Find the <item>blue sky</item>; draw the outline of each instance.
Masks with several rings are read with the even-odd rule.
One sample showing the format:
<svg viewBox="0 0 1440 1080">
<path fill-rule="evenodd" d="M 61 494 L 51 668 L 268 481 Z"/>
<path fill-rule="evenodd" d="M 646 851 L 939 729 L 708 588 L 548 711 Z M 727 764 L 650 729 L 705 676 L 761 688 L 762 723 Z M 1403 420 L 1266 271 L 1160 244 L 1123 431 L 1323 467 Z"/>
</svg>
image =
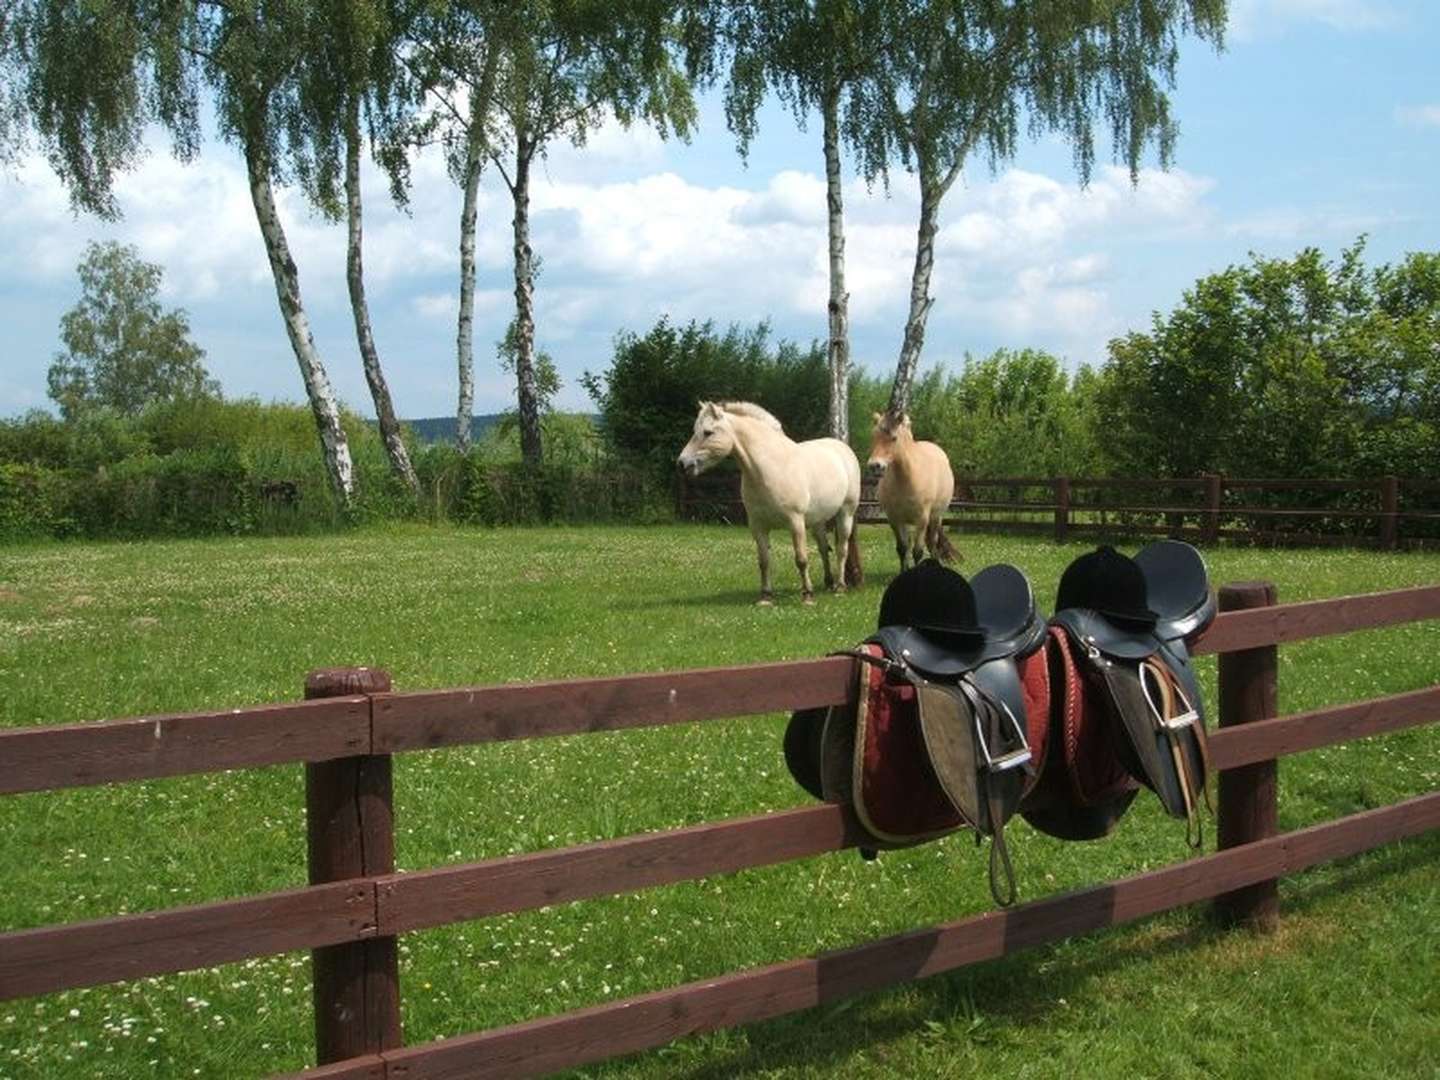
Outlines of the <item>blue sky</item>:
<svg viewBox="0 0 1440 1080">
<path fill-rule="evenodd" d="M 1125 172 L 1102 164 L 1083 191 L 1074 177 L 1068 146 L 1052 139 L 1029 145 L 996 175 L 974 163 L 944 203 L 924 365 L 951 365 L 1002 346 L 1049 348 L 1072 366 L 1103 361 L 1106 342 L 1171 309 L 1194 279 L 1256 254 L 1286 256 L 1311 245 L 1332 256 L 1366 232 L 1370 262 L 1389 262 L 1412 250 L 1440 250 L 1440 5 L 1427 0 L 1234 0 L 1226 51 L 1186 42 L 1172 103 L 1182 131 L 1171 171 L 1147 168 L 1133 189 Z M 561 407 L 590 409 L 577 375 L 607 367 L 617 331 L 645 331 L 661 317 L 748 324 L 768 318 L 776 335 L 804 342 L 825 335 L 825 230 L 818 123 L 802 133 L 780 108 L 769 108 L 747 168 L 738 160 L 717 101 L 706 100 L 691 144 L 665 144 L 648 131 L 601 130 L 584 149 L 555 146 L 536 179 L 533 228 L 544 271 L 537 292 L 539 341 L 561 370 Z M 47 405 L 44 374 L 58 346 L 57 321 L 80 294 L 74 267 L 88 239 L 120 239 L 166 269 L 166 303 L 183 308 L 227 395 L 302 401 L 302 385 L 285 337 L 236 151 L 212 140 L 194 166 L 175 164 L 158 137 L 146 162 L 118 186 L 124 219 L 115 225 L 72 215 L 63 191 L 42 161 L 28 159 L 0 179 L 0 417 Z M 378 342 L 401 416 L 452 415 L 455 396 L 454 352 L 459 196 L 437 159 L 418 161 L 410 216 L 389 209 L 379 180 L 370 178 L 366 262 Z M 917 206 L 912 181 L 897 174 L 887 195 L 846 174 L 853 355 L 873 373 L 893 368 L 907 306 Z M 342 398 L 370 414 L 345 293 L 343 228 L 316 220 L 290 192 L 282 202 L 319 348 Z M 476 339 L 477 413 L 509 408 L 514 391 L 492 351 L 512 313 L 509 194 L 491 177 L 482 198 Z"/>
</svg>

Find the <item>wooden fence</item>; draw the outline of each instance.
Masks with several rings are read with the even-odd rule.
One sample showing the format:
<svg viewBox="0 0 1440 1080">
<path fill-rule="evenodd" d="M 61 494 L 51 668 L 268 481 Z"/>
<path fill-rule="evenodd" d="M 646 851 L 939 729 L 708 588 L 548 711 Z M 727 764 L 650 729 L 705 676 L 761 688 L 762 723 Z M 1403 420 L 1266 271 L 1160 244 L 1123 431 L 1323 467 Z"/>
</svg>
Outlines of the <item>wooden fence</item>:
<svg viewBox="0 0 1440 1080">
<path fill-rule="evenodd" d="M 681 1036 L 751 1022 L 1005 955 L 1028 947 L 1213 898 L 1233 917 L 1267 928 L 1276 921 L 1276 877 L 1440 827 L 1440 791 L 1289 833 L 1276 833 L 1276 757 L 1431 722 L 1440 714 L 1440 686 L 1276 718 L 1277 644 L 1440 616 L 1440 586 L 1277 606 L 1273 586 L 1246 583 L 1221 589 L 1221 614 L 1195 651 L 1219 654 L 1219 723 L 1210 745 L 1219 777 L 1219 851 L 1148 873 L 827 953 L 744 971 L 518 1024 L 408 1047 L 402 1046 L 397 937 L 411 931 L 782 862 L 854 846 L 860 837 L 852 813 L 837 805 L 820 805 L 410 873 L 394 873 L 391 756 L 443 746 L 692 722 L 846 702 L 854 684 L 851 659 L 842 657 L 683 672 L 414 693 L 392 693 L 388 676 L 372 668 L 312 672 L 303 703 L 0 732 L 0 794 L 60 789 L 287 762 L 305 762 L 310 883 L 309 887 L 105 919 L 0 932 L 0 1000 L 234 962 L 308 947 L 312 953 L 318 1071 L 307 1076 L 359 1078 L 535 1075 L 665 1044 Z"/>
<path fill-rule="evenodd" d="M 1071 536 L 1158 534 L 1204 542 L 1228 539 L 1257 543 L 1372 546 L 1387 549 L 1440 545 L 1440 480 L 1387 478 L 1351 480 L 1317 479 L 1248 479 L 1209 475 L 1203 477 L 1162 479 L 1045 477 L 957 478 L 956 495 L 950 506 L 950 523 L 966 530 L 1045 533 L 1062 541 Z M 677 473 L 676 516 L 687 520 L 746 521 L 736 472 L 723 472 L 692 479 Z M 875 500 L 874 480 L 863 480 L 859 520 L 872 523 L 885 520 Z"/>
</svg>

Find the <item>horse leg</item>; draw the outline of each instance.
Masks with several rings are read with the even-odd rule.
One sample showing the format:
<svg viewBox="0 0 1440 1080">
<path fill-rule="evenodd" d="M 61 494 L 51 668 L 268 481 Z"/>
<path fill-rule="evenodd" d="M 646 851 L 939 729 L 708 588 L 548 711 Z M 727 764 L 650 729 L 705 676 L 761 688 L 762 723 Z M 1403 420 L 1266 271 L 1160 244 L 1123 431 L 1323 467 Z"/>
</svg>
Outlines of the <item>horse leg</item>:
<svg viewBox="0 0 1440 1080">
<path fill-rule="evenodd" d="M 894 535 L 897 554 L 899 558 L 901 572 L 906 571 L 909 546 L 907 528 L 904 524 L 891 521 L 891 527 Z"/>
<path fill-rule="evenodd" d="M 821 557 L 824 571 L 824 580 L 825 588 L 829 591 L 835 591 L 835 576 L 832 571 L 829 529 L 830 522 L 823 522 L 814 532 Z"/>
<path fill-rule="evenodd" d="M 848 546 L 854 523 L 853 515 L 847 513 L 842 508 L 833 520 L 836 557 L 835 582 L 833 588 L 836 593 L 846 592 L 845 565 L 848 554 Z"/>
<path fill-rule="evenodd" d="M 923 517 L 916 525 L 913 537 L 912 560 L 912 565 L 917 565 L 925 556 L 929 540 L 929 528 L 928 517 Z"/>
<path fill-rule="evenodd" d="M 767 606 L 773 604 L 773 594 L 770 578 L 770 548 L 768 531 L 758 528 L 752 528 L 752 535 L 755 541 L 760 575 L 760 596 L 757 604 Z"/>
<path fill-rule="evenodd" d="M 807 604 L 814 604 L 813 590 L 808 568 L 807 538 L 804 520 L 798 516 L 791 521 L 790 527 L 795 556 L 795 563 L 801 579 L 802 587 L 802 601 Z"/>
</svg>

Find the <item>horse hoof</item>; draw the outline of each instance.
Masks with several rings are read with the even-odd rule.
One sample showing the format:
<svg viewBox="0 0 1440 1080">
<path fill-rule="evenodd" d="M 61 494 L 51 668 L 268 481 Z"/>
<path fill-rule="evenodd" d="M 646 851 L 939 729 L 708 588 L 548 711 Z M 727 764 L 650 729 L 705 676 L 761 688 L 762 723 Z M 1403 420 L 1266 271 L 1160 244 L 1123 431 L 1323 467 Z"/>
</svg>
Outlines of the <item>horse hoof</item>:
<svg viewBox="0 0 1440 1080">
<path fill-rule="evenodd" d="M 770 594 L 764 594 L 757 600 L 756 605 L 762 607 L 771 607 L 774 605 L 773 596 Z"/>
<path fill-rule="evenodd" d="M 808 606 L 814 606 L 816 602 L 813 594 L 807 593 L 802 596 L 802 603 Z"/>
</svg>

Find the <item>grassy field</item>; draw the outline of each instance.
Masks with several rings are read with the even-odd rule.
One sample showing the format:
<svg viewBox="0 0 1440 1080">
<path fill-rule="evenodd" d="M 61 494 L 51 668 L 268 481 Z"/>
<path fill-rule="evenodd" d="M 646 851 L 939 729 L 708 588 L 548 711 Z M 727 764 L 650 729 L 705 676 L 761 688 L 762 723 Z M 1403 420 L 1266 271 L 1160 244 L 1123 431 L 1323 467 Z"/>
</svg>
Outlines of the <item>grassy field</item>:
<svg viewBox="0 0 1440 1080">
<path fill-rule="evenodd" d="M 818 656 L 865 636 L 895 563 L 887 532 L 864 530 L 865 588 L 803 608 L 789 561 L 776 555 L 777 607 L 757 609 L 753 545 L 741 528 L 671 527 L 483 531 L 411 528 L 315 538 L 41 546 L 0 550 L 0 727 L 294 700 L 308 668 L 365 663 L 389 668 L 398 690 Z M 1282 884 L 1283 930 L 1269 939 L 1217 931 L 1196 908 L 782 1020 L 706 1037 L 588 1071 L 607 1076 L 1004 1076 L 1437 1076 L 1440 1051 L 1440 836 L 1430 835 L 1298 876 Z M 406 1041 L 429 1040 L 780 960 L 990 909 L 983 854 L 959 836 L 864 863 L 852 852 L 410 935 L 401 940 Z M 401 756 L 396 765 L 398 863 L 416 869 L 804 804 L 780 757 L 781 715 Z M 0 930 L 297 887 L 305 882 L 302 770 L 294 766 L 0 799 Z M 0 1004 L 0 1077 L 252 1076 L 305 1066 L 312 1058 L 308 955 L 293 954 L 192 973 Z M 1440 726 L 1286 758 L 1281 765 L 1281 828 L 1291 829 L 1440 787 Z M 1440 683 L 1440 624 L 1433 622 L 1282 647 L 1282 713 Z M 1007 832 L 1025 900 L 1182 859 L 1183 830 L 1146 797 L 1106 841 L 1066 846 L 1017 823 Z M 1440 555 L 1222 549 L 1206 553 L 1216 582 L 1263 578 L 1277 582 L 1282 602 L 1440 582 Z M 1007 560 L 1027 571 L 1047 609 L 1062 569 L 1084 546 L 980 535 L 959 538 L 968 570 Z M 1201 662 L 1213 703 L 1213 658 Z"/>
</svg>

